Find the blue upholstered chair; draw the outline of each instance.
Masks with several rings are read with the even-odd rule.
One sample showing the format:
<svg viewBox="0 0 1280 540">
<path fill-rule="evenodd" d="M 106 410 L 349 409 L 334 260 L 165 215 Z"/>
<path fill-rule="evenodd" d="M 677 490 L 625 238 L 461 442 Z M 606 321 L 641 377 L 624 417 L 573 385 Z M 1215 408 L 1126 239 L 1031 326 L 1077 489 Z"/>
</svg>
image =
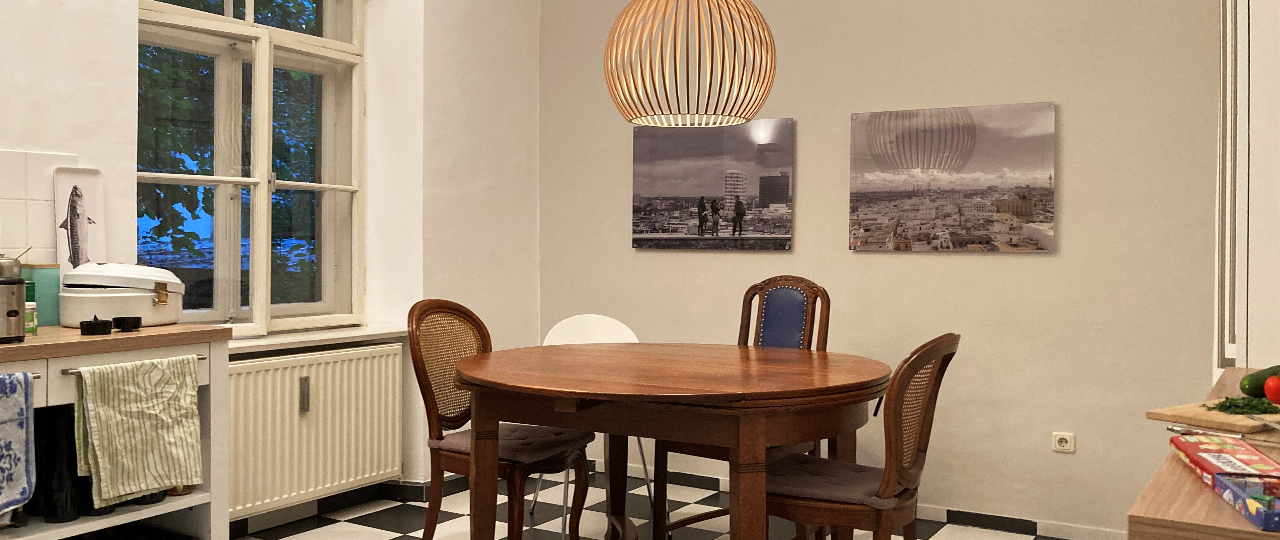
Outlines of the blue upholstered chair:
<svg viewBox="0 0 1280 540">
<path fill-rule="evenodd" d="M 826 350 L 829 321 L 829 297 L 825 289 L 809 280 L 796 276 L 782 275 L 770 278 L 749 287 L 744 295 L 738 344 L 782 348 Z M 675 453 L 729 462 L 729 450 L 725 448 L 668 441 L 655 441 L 652 520 L 653 540 L 666 540 L 669 532 L 692 524 L 726 515 L 730 512 L 726 509 L 686 517 L 668 524 L 667 507 L 667 472 L 668 454 Z M 804 443 L 796 445 L 768 448 L 765 460 L 772 461 L 796 453 L 816 453 L 817 443 Z"/>
<path fill-rule="evenodd" d="M 824 288 L 804 278 L 786 275 L 767 279 L 748 288 L 744 296 L 738 344 L 785 348 L 826 350 L 830 307 L 828 294 Z M 756 324 L 752 325 L 752 304 L 757 306 L 755 313 Z M 754 327 L 755 338 L 750 339 Z"/>
</svg>

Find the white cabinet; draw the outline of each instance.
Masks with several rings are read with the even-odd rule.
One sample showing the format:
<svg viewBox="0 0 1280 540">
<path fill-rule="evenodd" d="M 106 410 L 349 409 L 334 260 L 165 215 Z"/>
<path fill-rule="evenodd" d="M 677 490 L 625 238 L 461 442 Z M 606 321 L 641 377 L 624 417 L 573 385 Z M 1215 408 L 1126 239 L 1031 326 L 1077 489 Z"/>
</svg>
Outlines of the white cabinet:
<svg viewBox="0 0 1280 540">
<path fill-rule="evenodd" d="M 47 405 L 73 404 L 76 398 L 77 376 L 64 374 L 64 370 L 71 370 L 89 366 L 96 366 L 168 358 L 187 355 L 195 355 L 203 358 L 198 363 L 198 375 L 199 385 L 209 385 L 209 360 L 210 348 L 208 344 L 195 345 L 139 350 L 108 354 L 101 354 L 48 359 L 47 392 Z"/>
<path fill-rule="evenodd" d="M 32 397 L 36 407 L 73 404 L 76 397 L 76 376 L 62 371 L 85 367 L 189 355 L 198 355 L 199 404 L 204 485 L 189 495 L 170 497 L 154 505 L 124 505 L 107 516 L 86 517 L 64 524 L 48 524 L 34 516 L 26 527 L 0 529 L 0 540 L 57 540 L 137 521 L 205 540 L 227 540 L 229 536 L 229 489 L 228 436 L 229 430 L 228 341 L 231 336 L 230 329 L 195 325 L 173 325 L 144 329 L 140 332 L 88 338 L 71 329 L 42 327 L 39 335 L 20 344 L 0 345 L 0 373 L 29 372 L 40 376 L 33 380 Z"/>
</svg>

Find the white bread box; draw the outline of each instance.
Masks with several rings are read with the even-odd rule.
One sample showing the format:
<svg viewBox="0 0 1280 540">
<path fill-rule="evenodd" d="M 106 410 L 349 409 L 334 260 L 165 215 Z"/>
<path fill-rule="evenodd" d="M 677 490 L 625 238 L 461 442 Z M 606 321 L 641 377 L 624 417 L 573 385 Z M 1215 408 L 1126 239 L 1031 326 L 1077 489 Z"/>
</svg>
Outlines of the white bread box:
<svg viewBox="0 0 1280 540">
<path fill-rule="evenodd" d="M 177 323 L 181 315 L 185 286 L 172 272 L 162 269 L 135 265 L 112 263 L 88 263 L 64 273 L 60 297 L 60 324 L 65 327 L 78 328 L 80 322 L 97 318 L 107 320 L 117 317 L 142 317 L 142 326 L 157 326 Z"/>
</svg>

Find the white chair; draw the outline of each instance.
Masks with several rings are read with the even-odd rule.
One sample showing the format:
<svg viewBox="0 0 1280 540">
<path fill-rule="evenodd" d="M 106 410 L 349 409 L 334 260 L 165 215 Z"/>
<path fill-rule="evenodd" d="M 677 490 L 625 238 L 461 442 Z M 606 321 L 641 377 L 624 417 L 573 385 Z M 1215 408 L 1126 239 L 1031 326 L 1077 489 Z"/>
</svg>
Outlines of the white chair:
<svg viewBox="0 0 1280 540">
<path fill-rule="evenodd" d="M 552 328 L 544 339 L 543 345 L 587 344 L 592 343 L 639 343 L 636 334 L 625 324 L 615 319 L 606 316 L 593 314 L 581 314 L 562 320 Z M 647 463 L 640 440 L 636 438 L 642 467 L 651 504 L 653 496 Z M 565 524 L 567 523 L 568 489 L 562 489 L 564 497 L 562 515 L 562 539 L 565 534 Z M 537 504 L 543 476 L 539 475 L 533 500 L 529 512 L 532 517 Z M 564 486 L 569 486 L 569 476 L 566 470 Z"/>
<path fill-rule="evenodd" d="M 625 324 L 615 319 L 603 315 L 583 314 L 567 318 L 556 324 L 548 333 L 544 339 L 543 345 L 587 344 L 594 343 L 638 343 L 639 341 L 635 333 Z"/>
</svg>

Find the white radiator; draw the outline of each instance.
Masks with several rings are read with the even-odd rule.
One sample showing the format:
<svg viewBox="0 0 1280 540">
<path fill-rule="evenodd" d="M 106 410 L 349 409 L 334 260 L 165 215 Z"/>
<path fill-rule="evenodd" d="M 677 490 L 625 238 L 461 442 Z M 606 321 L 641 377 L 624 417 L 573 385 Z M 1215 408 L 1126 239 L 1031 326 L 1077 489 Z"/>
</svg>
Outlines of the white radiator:
<svg viewBox="0 0 1280 540">
<path fill-rule="evenodd" d="M 231 492 L 230 519 L 237 519 L 297 504 L 401 475 L 401 344 L 364 347 L 237 362 L 230 364 L 231 412 Z"/>
</svg>

